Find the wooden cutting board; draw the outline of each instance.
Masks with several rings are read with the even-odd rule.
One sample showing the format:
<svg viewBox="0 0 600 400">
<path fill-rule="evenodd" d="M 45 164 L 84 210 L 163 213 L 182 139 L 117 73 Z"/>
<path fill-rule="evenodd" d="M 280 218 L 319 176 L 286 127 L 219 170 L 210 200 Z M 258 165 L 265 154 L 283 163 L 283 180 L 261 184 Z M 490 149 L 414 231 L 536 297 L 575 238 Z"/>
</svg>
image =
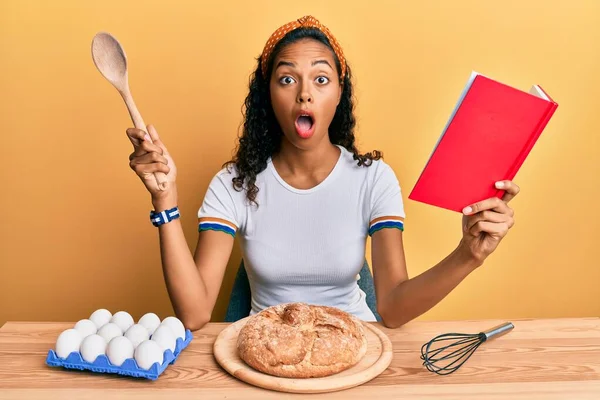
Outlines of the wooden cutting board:
<svg viewBox="0 0 600 400">
<path fill-rule="evenodd" d="M 237 340 L 239 332 L 250 316 L 232 324 L 220 332 L 213 346 L 214 356 L 216 360 L 228 373 L 241 380 L 252 385 L 276 391 L 298 393 L 318 393 L 331 392 L 346 389 L 360 385 L 374 378 L 383 372 L 389 365 L 392 359 L 392 347 L 390 339 L 383 332 L 373 325 L 364 322 L 368 343 L 367 352 L 361 361 L 354 366 L 344 371 L 327 377 L 302 379 L 282 378 L 260 372 L 248 366 L 244 361 L 239 358 L 237 351 Z"/>
</svg>

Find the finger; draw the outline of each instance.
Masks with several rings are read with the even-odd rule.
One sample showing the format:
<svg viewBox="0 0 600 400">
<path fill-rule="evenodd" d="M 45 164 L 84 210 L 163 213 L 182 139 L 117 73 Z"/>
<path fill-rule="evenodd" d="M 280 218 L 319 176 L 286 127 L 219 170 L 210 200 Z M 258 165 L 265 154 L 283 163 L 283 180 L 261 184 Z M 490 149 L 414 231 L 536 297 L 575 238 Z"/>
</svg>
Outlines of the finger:
<svg viewBox="0 0 600 400">
<path fill-rule="evenodd" d="M 486 210 L 467 217 L 465 224 L 465 230 L 470 230 L 473 226 L 479 222 L 508 223 L 510 218 L 510 216 L 506 214 L 500 213 L 490 210 Z"/>
<path fill-rule="evenodd" d="M 482 201 L 472 204 L 468 206 L 463 209 L 463 214 L 468 215 L 472 215 L 482 211 L 489 210 L 493 210 L 502 213 L 510 213 L 509 209 L 506 203 L 500 199 L 496 197 L 492 197 Z"/>
<path fill-rule="evenodd" d="M 165 145 L 161 141 L 155 128 L 153 125 L 148 125 L 147 128 L 151 138 L 154 143 L 158 146 L 162 148 L 165 154 L 168 154 L 168 152 Z"/>
<path fill-rule="evenodd" d="M 152 124 L 148 124 L 150 125 L 147 125 L 147 130 L 153 142 L 159 141 L 160 139 L 157 132 L 155 128 Z"/>
<path fill-rule="evenodd" d="M 155 152 L 159 154 L 159 155 L 163 155 L 163 149 L 156 145 L 148 141 L 144 140 L 139 146 L 135 148 L 134 152 L 128 157 L 131 161 L 133 158 L 142 156 L 148 153 Z"/>
<path fill-rule="evenodd" d="M 469 229 L 469 233 L 474 236 L 478 236 L 482 233 L 486 233 L 503 237 L 507 233 L 509 228 L 507 223 L 503 222 L 499 223 L 484 221 L 478 221 L 474 226 Z"/>
<path fill-rule="evenodd" d="M 496 188 L 504 190 L 505 192 L 502 198 L 503 201 L 507 203 L 515 197 L 520 191 L 520 187 L 513 182 L 509 180 L 497 181 L 495 185 Z"/>
<path fill-rule="evenodd" d="M 157 162 L 161 163 L 165 165 L 168 165 L 168 161 L 166 157 L 163 156 L 156 152 L 152 152 L 133 158 L 130 163 L 132 166 L 138 164 L 149 164 Z"/>
<path fill-rule="evenodd" d="M 128 128 L 126 131 L 127 135 L 134 146 L 134 147 L 138 147 L 145 139 L 147 135 L 147 133 L 140 129 L 134 128 Z"/>
<path fill-rule="evenodd" d="M 162 163 L 156 162 L 155 163 L 145 164 L 136 164 L 131 167 L 136 173 L 139 176 L 143 179 L 151 179 L 155 180 L 152 175 L 156 172 L 162 172 L 168 174 L 170 170 L 168 166 Z"/>
</svg>

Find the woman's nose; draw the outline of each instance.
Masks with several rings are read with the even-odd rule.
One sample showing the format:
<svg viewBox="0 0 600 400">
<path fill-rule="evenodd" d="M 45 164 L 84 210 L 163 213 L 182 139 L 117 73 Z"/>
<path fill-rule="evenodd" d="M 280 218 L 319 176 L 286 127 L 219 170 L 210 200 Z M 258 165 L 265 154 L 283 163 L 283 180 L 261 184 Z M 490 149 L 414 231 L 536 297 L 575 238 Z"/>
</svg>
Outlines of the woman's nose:
<svg viewBox="0 0 600 400">
<path fill-rule="evenodd" d="M 300 103 L 311 103 L 313 102 L 313 98 L 308 89 L 308 88 L 303 87 L 305 88 L 302 88 L 298 95 L 297 101 Z"/>
</svg>

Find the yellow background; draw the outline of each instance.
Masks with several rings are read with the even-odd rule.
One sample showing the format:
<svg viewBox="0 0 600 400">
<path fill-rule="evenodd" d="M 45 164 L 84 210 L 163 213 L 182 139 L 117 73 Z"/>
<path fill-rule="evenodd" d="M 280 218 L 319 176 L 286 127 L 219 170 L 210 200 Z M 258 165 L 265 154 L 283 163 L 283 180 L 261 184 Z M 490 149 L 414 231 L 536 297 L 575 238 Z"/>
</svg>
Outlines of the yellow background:
<svg viewBox="0 0 600 400">
<path fill-rule="evenodd" d="M 163 317 L 173 313 L 163 282 L 156 228 L 149 223 L 150 197 L 127 163 L 132 148 L 123 131 L 132 124 L 117 91 L 96 71 L 90 56 L 90 41 L 98 30 L 110 31 L 121 41 L 129 58 L 131 91 L 147 123 L 154 123 L 179 167 L 180 205 L 186 237 L 192 251 L 197 240 L 196 213 L 211 177 L 232 154 L 250 74 L 267 37 L 280 25 L 306 14 L 315 15 L 336 34 L 355 73 L 359 145 L 361 150 L 381 149 L 403 186 L 407 213 L 405 241 L 409 274 L 413 277 L 440 261 L 454 248 L 461 236 L 460 215 L 406 200 L 472 69 L 523 90 L 540 83 L 560 106 L 515 179 L 523 191 L 513 203 L 517 224 L 485 265 L 474 273 L 422 319 L 450 319 L 587 316 L 599 314 L 599 185 L 600 1 L 441 1 L 407 2 L 392 1 L 216 2 L 188 1 L 0 1 L 0 155 L 0 325 L 8 320 L 79 320 L 98 308 L 128 311 L 136 318 L 152 310 Z M 241 251 L 235 247 L 213 319 L 222 319 Z"/>
</svg>

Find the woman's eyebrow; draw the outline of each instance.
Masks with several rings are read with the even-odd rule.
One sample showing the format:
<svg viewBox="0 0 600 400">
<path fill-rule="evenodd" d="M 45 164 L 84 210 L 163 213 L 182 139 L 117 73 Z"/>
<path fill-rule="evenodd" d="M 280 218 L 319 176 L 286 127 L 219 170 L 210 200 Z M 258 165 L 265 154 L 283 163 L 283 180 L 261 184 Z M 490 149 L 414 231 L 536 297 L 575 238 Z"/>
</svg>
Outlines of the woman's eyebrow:
<svg viewBox="0 0 600 400">
<path fill-rule="evenodd" d="M 286 61 L 279 61 L 275 69 L 276 71 L 279 67 L 284 66 L 288 66 L 294 68 L 297 66 L 294 62 Z M 328 66 L 333 70 L 333 68 L 330 63 L 326 60 L 324 59 L 320 59 L 322 60 L 316 60 L 311 63 L 311 67 L 320 64 L 324 64 Z"/>
<path fill-rule="evenodd" d="M 314 66 L 320 64 L 324 64 L 328 66 L 333 70 L 333 68 L 330 63 L 326 60 L 324 59 L 320 59 L 322 60 L 317 60 L 313 61 L 311 65 Z"/>
<path fill-rule="evenodd" d="M 275 69 L 276 71 L 279 67 L 284 66 L 289 66 L 294 68 L 296 66 L 295 63 L 287 61 L 279 61 Z"/>
</svg>

